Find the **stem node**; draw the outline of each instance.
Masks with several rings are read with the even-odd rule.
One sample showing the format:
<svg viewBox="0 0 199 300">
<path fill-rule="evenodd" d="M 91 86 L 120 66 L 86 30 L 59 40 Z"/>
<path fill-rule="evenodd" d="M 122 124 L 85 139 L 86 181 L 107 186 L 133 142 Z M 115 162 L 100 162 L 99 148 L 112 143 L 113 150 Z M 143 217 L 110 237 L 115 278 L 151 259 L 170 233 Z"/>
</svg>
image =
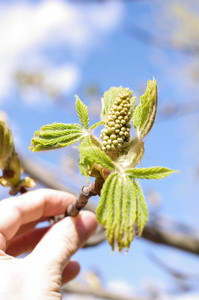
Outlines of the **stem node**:
<svg viewBox="0 0 199 300">
<path fill-rule="evenodd" d="M 78 215 L 79 211 L 84 208 L 87 203 L 89 198 L 93 196 L 97 195 L 96 186 L 95 188 L 95 183 L 91 183 L 93 184 L 83 186 L 79 194 L 73 203 L 69 205 L 66 214 L 66 216 L 74 216 Z"/>
</svg>

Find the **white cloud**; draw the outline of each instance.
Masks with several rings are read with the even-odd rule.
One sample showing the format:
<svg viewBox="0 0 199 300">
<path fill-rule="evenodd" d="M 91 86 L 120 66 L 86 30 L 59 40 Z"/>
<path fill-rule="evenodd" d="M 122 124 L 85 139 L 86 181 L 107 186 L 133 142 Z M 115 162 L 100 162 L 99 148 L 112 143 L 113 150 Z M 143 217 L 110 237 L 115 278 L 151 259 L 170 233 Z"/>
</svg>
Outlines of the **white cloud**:
<svg viewBox="0 0 199 300">
<path fill-rule="evenodd" d="M 79 78 L 80 74 L 79 73 L 79 69 L 73 65 L 66 64 L 68 65 L 63 65 L 60 67 L 52 67 L 45 70 L 45 75 L 44 73 L 45 81 L 45 85 L 52 86 L 56 87 L 57 89 L 62 91 L 63 90 L 66 92 L 73 88 L 75 83 Z"/>
<path fill-rule="evenodd" d="M 115 280 L 110 282 L 109 282 L 107 286 L 107 287 L 111 292 L 116 293 L 123 295 L 130 296 L 134 294 L 134 292 L 133 287 L 126 282 L 122 280 Z"/>
<path fill-rule="evenodd" d="M 199 298 L 199 293 L 186 293 L 185 295 L 181 295 L 179 296 L 173 297 L 173 300 L 198 300 Z"/>
<path fill-rule="evenodd" d="M 62 92 L 66 93 L 71 91 L 76 85 L 79 80 L 80 76 L 80 72 L 79 68 L 72 64 L 65 64 L 59 67 L 47 65 L 43 68 L 41 72 L 35 73 L 33 67 L 31 72 L 29 67 L 26 74 L 31 76 L 31 74 L 35 75 L 35 77 L 40 76 L 41 80 L 38 85 L 36 84 L 26 86 L 26 88 L 22 89 L 22 99 L 29 105 L 34 107 L 38 103 L 40 108 L 42 104 L 43 105 L 50 104 L 50 99 L 56 101 L 56 95 L 60 95 L 61 91 Z M 49 98 L 49 94 L 53 96 L 53 98 Z M 42 97 L 42 102 L 41 100 Z"/>
<path fill-rule="evenodd" d="M 12 82 L 13 74 L 18 68 L 26 68 L 34 66 L 34 68 L 51 69 L 51 77 L 57 78 L 58 87 L 65 87 L 66 92 L 78 83 L 80 72 L 77 59 L 77 56 L 81 55 L 85 58 L 89 51 L 98 45 L 120 24 L 123 14 L 123 6 L 120 2 L 116 3 L 108 1 L 103 4 L 81 5 L 76 5 L 63 0 L 48 0 L 35 3 L 22 2 L 18 2 L 0 5 L 0 38 L 1 42 L 0 53 L 0 101 L 7 96 L 12 87 L 13 81 Z M 50 49 L 51 52 L 56 51 L 58 46 L 61 50 L 63 45 L 67 45 L 70 57 L 75 65 L 71 68 L 71 61 L 67 68 L 61 66 L 60 69 L 51 62 L 44 49 Z M 58 79 L 63 82 L 58 84 Z M 52 73 L 55 66 L 54 75 Z"/>
</svg>

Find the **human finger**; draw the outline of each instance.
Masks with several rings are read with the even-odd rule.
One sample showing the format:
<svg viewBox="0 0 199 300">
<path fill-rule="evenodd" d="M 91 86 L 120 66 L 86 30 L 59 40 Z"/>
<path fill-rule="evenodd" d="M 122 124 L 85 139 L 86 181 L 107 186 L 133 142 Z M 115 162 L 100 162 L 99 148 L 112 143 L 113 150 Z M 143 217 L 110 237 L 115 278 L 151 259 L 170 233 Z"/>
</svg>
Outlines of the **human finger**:
<svg viewBox="0 0 199 300">
<path fill-rule="evenodd" d="M 50 217 L 43 217 L 38 220 L 25 224 L 22 225 L 19 229 L 15 235 L 15 237 L 31 230 L 32 229 L 39 223 L 47 221 L 50 221 Z"/>
<path fill-rule="evenodd" d="M 23 234 L 14 237 L 7 247 L 6 252 L 9 255 L 16 256 L 14 257 L 21 255 L 21 254 L 31 252 L 35 247 L 47 231 L 48 231 L 49 227 L 45 227 L 41 228 L 35 228 Z"/>
<path fill-rule="evenodd" d="M 27 232 L 30 231 L 35 228 L 37 224 L 45 221 L 49 221 L 50 219 L 49 217 L 45 217 L 44 219 L 44 217 L 40 219 L 39 220 L 28 223 L 21 226 L 13 238 L 9 240 L 6 244 L 6 249 L 8 249 L 8 247 L 13 240 L 14 238 Z"/>
<path fill-rule="evenodd" d="M 78 262 L 76 261 L 69 261 L 69 262 L 65 268 L 64 269 L 62 273 L 62 285 L 75 278 L 78 274 L 80 270 L 80 266 Z"/>
<path fill-rule="evenodd" d="M 77 217 L 67 217 L 52 226 L 38 244 L 30 255 L 36 259 L 38 263 L 47 267 L 51 266 L 51 269 L 56 268 L 63 269 L 68 262 L 70 258 L 86 241 L 92 233 L 96 230 L 97 226 L 97 222 L 95 216 L 92 212 L 86 211 L 81 211 Z"/>
<path fill-rule="evenodd" d="M 52 216 L 61 214 L 65 213 L 69 204 L 74 201 L 74 196 L 71 194 L 65 192 L 47 189 L 41 189 L 32 191 L 19 196 L 8 199 L 2 200 L 0 203 L 0 249 L 5 250 L 6 246 L 6 242 L 12 238 L 17 232 L 22 225 L 29 223 L 44 217 Z"/>
</svg>

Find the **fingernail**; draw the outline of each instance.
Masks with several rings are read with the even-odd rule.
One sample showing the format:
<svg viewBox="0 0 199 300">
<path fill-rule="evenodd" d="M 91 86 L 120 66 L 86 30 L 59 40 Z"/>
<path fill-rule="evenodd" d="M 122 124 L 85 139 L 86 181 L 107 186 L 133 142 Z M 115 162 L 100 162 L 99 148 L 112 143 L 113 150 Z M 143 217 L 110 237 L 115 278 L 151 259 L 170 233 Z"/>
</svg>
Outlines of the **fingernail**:
<svg viewBox="0 0 199 300">
<path fill-rule="evenodd" d="M 87 239 L 96 231 L 97 227 L 97 223 L 95 215 L 92 212 L 84 211 L 79 215 L 79 217 L 76 224 L 78 232 L 81 236 L 82 238 Z"/>
</svg>

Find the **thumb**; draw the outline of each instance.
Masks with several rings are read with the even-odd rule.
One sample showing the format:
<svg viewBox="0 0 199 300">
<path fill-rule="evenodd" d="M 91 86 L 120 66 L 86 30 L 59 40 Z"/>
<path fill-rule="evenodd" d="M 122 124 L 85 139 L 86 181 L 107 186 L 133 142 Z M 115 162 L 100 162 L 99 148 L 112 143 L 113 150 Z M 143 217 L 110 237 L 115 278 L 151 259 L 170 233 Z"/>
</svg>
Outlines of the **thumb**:
<svg viewBox="0 0 199 300">
<path fill-rule="evenodd" d="M 30 255 L 31 257 L 36 256 L 37 263 L 40 260 L 42 265 L 58 267 L 59 269 L 63 270 L 64 266 L 67 264 L 71 257 L 87 240 L 96 229 L 97 227 L 97 222 L 95 216 L 92 212 L 84 211 L 79 213 L 78 217 L 67 217 L 53 225 L 38 244 Z"/>
</svg>

